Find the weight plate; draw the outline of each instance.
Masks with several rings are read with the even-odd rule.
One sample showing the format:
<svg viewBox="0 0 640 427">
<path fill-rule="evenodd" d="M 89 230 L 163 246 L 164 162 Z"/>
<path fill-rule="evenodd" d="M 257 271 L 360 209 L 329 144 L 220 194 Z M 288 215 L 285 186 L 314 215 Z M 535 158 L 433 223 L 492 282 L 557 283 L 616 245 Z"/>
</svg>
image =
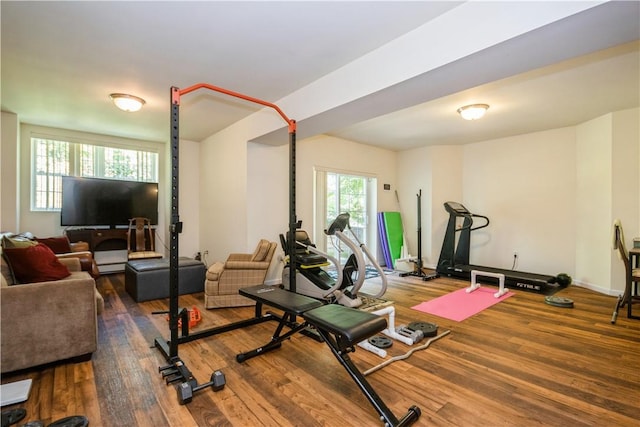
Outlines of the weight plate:
<svg viewBox="0 0 640 427">
<path fill-rule="evenodd" d="M 48 425 L 48 427 L 86 427 L 90 424 L 87 418 L 83 416 L 70 416 L 65 418 L 58 420 Z"/>
<path fill-rule="evenodd" d="M 9 426 L 17 423 L 23 419 L 26 415 L 26 410 L 23 408 L 19 408 L 15 409 L 6 410 L 1 412 L 1 418 L 2 426 Z"/>
<path fill-rule="evenodd" d="M 550 305 L 565 308 L 572 308 L 574 305 L 574 301 L 568 298 L 555 296 L 546 296 L 545 299 L 545 303 L 546 303 Z"/>
<path fill-rule="evenodd" d="M 393 343 L 391 339 L 387 337 L 381 335 L 377 335 L 368 339 L 368 342 L 376 347 L 384 349 L 387 348 L 391 347 Z"/>
<path fill-rule="evenodd" d="M 418 330 L 422 331 L 425 337 L 433 337 L 437 335 L 438 325 L 432 323 L 426 322 L 411 322 L 407 327 L 414 331 L 418 331 Z"/>
</svg>

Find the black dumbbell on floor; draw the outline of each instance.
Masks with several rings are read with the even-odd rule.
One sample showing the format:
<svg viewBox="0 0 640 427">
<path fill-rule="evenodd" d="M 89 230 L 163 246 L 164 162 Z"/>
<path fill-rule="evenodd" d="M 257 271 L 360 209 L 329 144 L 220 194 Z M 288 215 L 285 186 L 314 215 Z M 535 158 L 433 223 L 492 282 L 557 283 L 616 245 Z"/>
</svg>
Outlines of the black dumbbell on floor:
<svg viewBox="0 0 640 427">
<path fill-rule="evenodd" d="M 198 385 L 195 380 L 186 381 L 176 386 L 179 403 L 183 405 L 191 402 L 194 393 L 210 386 L 215 391 L 219 391 L 223 389 L 226 383 L 225 375 L 220 371 L 218 370 L 213 372 L 209 382 Z"/>
</svg>

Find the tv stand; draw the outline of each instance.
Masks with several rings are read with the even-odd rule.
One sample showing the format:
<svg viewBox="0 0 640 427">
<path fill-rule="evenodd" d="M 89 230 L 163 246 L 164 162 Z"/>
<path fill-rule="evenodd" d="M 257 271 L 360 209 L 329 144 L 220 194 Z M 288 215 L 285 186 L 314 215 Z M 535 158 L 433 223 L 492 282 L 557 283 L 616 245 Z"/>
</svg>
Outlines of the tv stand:
<svg viewBox="0 0 640 427">
<path fill-rule="evenodd" d="M 101 251 L 127 249 L 127 228 L 86 228 L 82 229 L 71 229 L 66 231 L 67 236 L 71 242 L 85 241 L 89 244 L 89 248 L 92 252 Z"/>
<path fill-rule="evenodd" d="M 93 254 L 101 274 L 120 272 L 124 272 L 126 262 L 128 261 L 127 252 L 127 234 L 128 228 L 84 228 L 82 229 L 71 229 L 66 231 L 67 236 L 71 242 L 86 241 L 89 245 L 89 249 Z"/>
</svg>

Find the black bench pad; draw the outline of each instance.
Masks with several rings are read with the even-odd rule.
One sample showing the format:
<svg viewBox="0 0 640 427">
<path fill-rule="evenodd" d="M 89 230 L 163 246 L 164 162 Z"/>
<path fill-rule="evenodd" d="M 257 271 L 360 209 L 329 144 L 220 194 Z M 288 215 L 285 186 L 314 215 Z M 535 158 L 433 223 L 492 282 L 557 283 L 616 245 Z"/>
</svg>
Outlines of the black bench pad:
<svg viewBox="0 0 640 427">
<path fill-rule="evenodd" d="M 299 294 L 273 286 L 258 285 L 251 287 L 243 288 L 239 289 L 239 294 L 246 297 L 257 301 L 264 304 L 293 314 L 300 315 L 309 310 L 322 306 L 324 304 L 318 300 Z"/>
<path fill-rule="evenodd" d="M 342 342 L 349 346 L 356 344 L 387 328 L 387 322 L 385 317 L 380 316 L 367 312 L 335 304 L 328 304 L 302 313 L 302 317 L 310 323 L 318 328 L 340 336 Z"/>
</svg>

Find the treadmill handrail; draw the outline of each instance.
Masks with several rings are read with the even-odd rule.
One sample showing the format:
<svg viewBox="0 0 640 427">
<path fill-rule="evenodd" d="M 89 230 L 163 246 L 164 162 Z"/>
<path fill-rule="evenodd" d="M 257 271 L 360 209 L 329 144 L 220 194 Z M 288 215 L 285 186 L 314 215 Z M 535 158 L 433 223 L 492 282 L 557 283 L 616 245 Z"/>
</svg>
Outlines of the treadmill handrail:
<svg viewBox="0 0 640 427">
<path fill-rule="evenodd" d="M 470 214 L 466 215 L 461 215 L 468 219 L 469 217 L 470 223 L 468 226 L 464 226 L 455 231 L 460 231 L 464 230 L 468 228 L 472 231 L 487 227 L 489 225 L 490 221 L 488 217 L 482 215 L 476 214 Z M 484 224 L 476 227 L 472 227 L 473 223 L 473 217 L 483 218 L 487 222 Z"/>
<path fill-rule="evenodd" d="M 483 215 L 475 214 L 471 213 L 465 206 L 457 202 L 445 202 L 444 205 L 445 209 L 451 216 L 456 217 L 462 217 L 470 220 L 470 225 L 460 227 L 455 231 L 457 232 L 468 229 L 472 231 L 487 227 L 489 224 L 489 218 Z M 473 222 L 473 217 L 478 217 L 483 219 L 487 222 L 485 224 L 477 227 L 472 228 Z"/>
</svg>

